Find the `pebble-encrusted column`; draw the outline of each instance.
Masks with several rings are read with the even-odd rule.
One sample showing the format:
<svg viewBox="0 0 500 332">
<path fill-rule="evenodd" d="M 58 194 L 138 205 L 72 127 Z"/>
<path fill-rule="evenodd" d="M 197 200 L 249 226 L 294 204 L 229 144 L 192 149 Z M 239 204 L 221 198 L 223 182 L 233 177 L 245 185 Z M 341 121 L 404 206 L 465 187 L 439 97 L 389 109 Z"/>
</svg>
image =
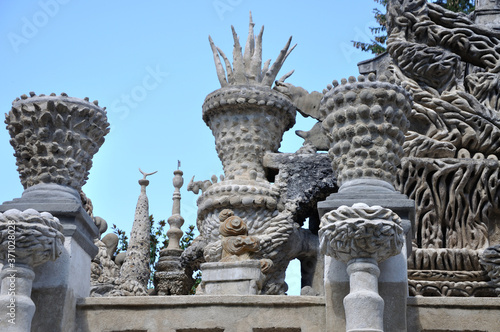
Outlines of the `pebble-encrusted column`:
<svg viewBox="0 0 500 332">
<path fill-rule="evenodd" d="M 138 181 L 141 187 L 141 192 L 139 196 L 136 208 L 134 222 L 132 228 L 128 247 L 125 260 L 120 271 L 120 276 L 127 281 L 137 281 L 146 290 L 150 276 L 150 269 L 149 265 L 150 259 L 150 234 L 149 207 L 148 198 L 146 192 L 146 188 L 149 184 L 149 180 L 145 178 L 157 172 L 147 173 L 140 170 L 144 177 Z"/>
<path fill-rule="evenodd" d="M 343 206 L 326 214 L 322 218 L 319 234 L 320 240 L 320 248 L 322 253 L 335 258 L 347 264 L 347 272 L 350 280 L 350 293 L 343 299 L 346 319 L 346 331 L 350 332 L 361 331 L 383 332 L 384 301 L 378 292 L 378 278 L 380 274 L 378 263 L 383 261 L 392 256 L 399 254 L 402 248 L 404 241 L 400 218 L 393 211 L 377 206 L 369 206 L 360 202 L 351 207 Z"/>
<path fill-rule="evenodd" d="M 32 92 L 15 100 L 5 120 L 10 136 L 22 185 L 25 189 L 21 197 L 0 205 L 0 213 L 14 208 L 22 211 L 29 209 L 48 212 L 60 220 L 65 238 L 63 251 L 59 260 L 34 267 L 35 277 L 33 283 L 32 298 L 37 308 L 32 323 L 33 329 L 39 331 L 61 331 L 76 330 L 74 313 L 77 298 L 90 296 L 90 263 L 98 250 L 94 243 L 99 234 L 98 229 L 82 205 L 81 188 L 87 180 L 92 163 L 92 158 L 102 145 L 109 130 L 105 108 L 99 106 L 97 100 L 92 102 L 87 98 L 81 99 L 70 97 L 66 93 L 45 95 Z"/>
<path fill-rule="evenodd" d="M 33 267 L 43 264 L 50 260 L 56 260 L 62 252 L 64 239 L 62 232 L 63 229 L 58 219 L 45 212 L 40 213 L 32 209 L 21 211 L 12 209 L 0 214 L 0 259 L 3 265 L 0 275 L 1 284 L 0 299 L 0 331 L 27 332 L 31 331 L 32 318 L 35 312 L 35 304 L 31 298 L 32 286 L 35 275 Z"/>
<path fill-rule="evenodd" d="M 279 213 L 278 203 L 280 199 L 278 188 L 268 181 L 263 164 L 263 158 L 266 152 L 277 152 L 284 133 L 295 124 L 296 109 L 289 97 L 272 88 L 278 73 L 288 55 L 293 49 L 290 38 L 273 63 L 262 61 L 262 49 L 263 27 L 258 34 L 254 36 L 254 24 L 250 16 L 248 37 L 243 51 L 234 28 L 232 29 L 234 44 L 232 65 L 222 50 L 209 39 L 221 88 L 214 91 L 206 97 L 203 106 L 203 119 L 214 135 L 216 149 L 223 166 L 225 177 L 219 182 L 204 186 L 202 194 L 198 200 L 198 217 L 197 225 L 201 236 L 208 244 L 205 248 L 205 259 L 210 262 L 220 261 L 219 221 L 218 216 L 225 209 L 230 209 L 239 217 L 248 222 L 249 233 L 267 238 L 265 248 L 258 254 L 263 257 L 273 259 L 274 263 L 270 275 L 275 280 L 268 280 L 262 292 L 270 294 L 284 294 L 286 290 L 284 282 L 285 270 L 291 258 L 287 257 L 285 251 L 277 248 L 287 246 L 290 234 L 294 232 L 293 220 Z M 291 72 L 284 75 L 280 80 L 290 76 Z M 279 234 L 265 234 L 274 232 Z"/>
<path fill-rule="evenodd" d="M 394 190 L 394 182 L 403 152 L 402 146 L 409 124 L 407 117 L 411 110 L 411 95 L 391 76 L 369 74 L 357 78 L 342 79 L 340 83 L 335 80 L 328 88 L 320 104 L 320 112 L 325 120 L 322 124 L 331 141 L 329 152 L 340 190 L 318 205 L 319 213 L 323 218 L 321 233 L 326 234 L 341 226 L 351 228 L 352 234 L 344 233 L 335 235 L 337 240 L 330 242 L 332 246 L 341 244 L 346 247 L 333 250 L 325 259 L 325 289 L 329 324 L 339 329 L 346 323 L 347 330 L 358 331 L 360 326 L 370 326 L 376 331 L 404 331 L 406 327 L 406 301 L 408 290 L 407 282 L 406 251 L 412 249 L 408 245 L 405 251 L 392 252 L 388 255 L 378 254 L 378 245 L 370 246 L 379 242 L 382 247 L 387 240 L 380 233 L 389 229 L 385 222 L 378 221 L 373 225 L 370 213 L 353 223 L 340 222 L 336 224 L 335 220 L 343 220 L 346 206 L 359 212 L 363 210 L 355 204 L 362 203 L 372 207 L 378 206 L 398 215 L 401 219 L 402 234 L 407 234 L 406 242 L 411 243 L 411 222 L 414 217 L 414 201 Z M 352 252 L 367 246 L 372 250 L 369 255 L 357 255 Z M 369 315 L 360 313 L 366 304 L 370 304 Z M 349 258 L 339 256 L 339 252 L 351 253 Z M 345 296 L 344 306 L 339 305 Z M 369 294 L 363 301 L 363 293 Z M 387 311 L 383 311 L 385 300 Z"/>
<path fill-rule="evenodd" d="M 180 215 L 180 207 L 181 197 L 180 190 L 184 181 L 182 176 L 183 172 L 177 168 L 174 172 L 173 184 L 174 186 L 172 214 L 167 221 L 171 227 L 167 232 L 169 240 L 168 246 L 160 251 L 159 257 L 154 278 L 155 285 L 155 289 L 158 295 L 188 295 L 193 284 L 193 280 L 191 276 L 192 272 L 182 266 L 180 257 L 183 251 L 179 244 L 183 234 L 181 228 L 184 222 L 184 218 Z"/>
</svg>

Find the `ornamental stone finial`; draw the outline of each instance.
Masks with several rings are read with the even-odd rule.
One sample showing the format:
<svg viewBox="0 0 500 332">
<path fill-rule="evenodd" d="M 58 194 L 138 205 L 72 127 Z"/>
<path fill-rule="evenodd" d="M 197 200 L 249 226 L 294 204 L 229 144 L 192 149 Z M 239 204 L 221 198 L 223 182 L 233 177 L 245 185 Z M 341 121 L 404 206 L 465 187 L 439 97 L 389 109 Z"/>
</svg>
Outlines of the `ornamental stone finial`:
<svg viewBox="0 0 500 332">
<path fill-rule="evenodd" d="M 271 60 L 267 60 L 262 68 L 262 40 L 264 28 L 263 25 L 257 37 L 254 34 L 254 24 L 252 20 L 252 15 L 250 11 L 249 27 L 249 31 L 244 53 L 242 55 L 242 49 L 239 42 L 239 39 L 233 26 L 231 26 L 234 41 L 233 58 L 233 67 L 223 51 L 215 45 L 210 35 L 209 40 L 215 62 L 217 74 L 221 87 L 225 87 L 229 85 L 259 85 L 271 87 L 276 77 L 284 62 L 296 45 L 290 47 L 292 37 L 290 37 L 285 46 L 280 52 L 276 60 L 270 68 L 269 67 Z M 283 76 L 288 78 L 293 71 Z M 222 64 L 220 57 L 223 59 L 226 70 Z"/>
<path fill-rule="evenodd" d="M 167 231 L 167 235 L 169 239 L 168 250 L 181 250 L 179 244 L 183 234 L 181 228 L 184 223 L 184 219 L 180 213 L 180 204 L 181 198 L 180 189 L 183 185 L 184 181 L 182 176 L 183 172 L 179 169 L 180 165 L 180 160 L 178 163 L 178 169 L 174 171 L 174 175 L 173 182 L 174 188 L 173 199 L 172 216 L 168 218 L 167 222 L 168 222 L 171 228 Z"/>
</svg>

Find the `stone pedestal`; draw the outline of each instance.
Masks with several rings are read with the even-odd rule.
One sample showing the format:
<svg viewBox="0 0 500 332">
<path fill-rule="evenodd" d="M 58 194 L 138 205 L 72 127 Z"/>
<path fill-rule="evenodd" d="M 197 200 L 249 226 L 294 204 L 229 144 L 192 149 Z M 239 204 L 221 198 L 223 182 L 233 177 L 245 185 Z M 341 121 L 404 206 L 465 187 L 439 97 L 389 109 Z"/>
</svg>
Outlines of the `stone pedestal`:
<svg viewBox="0 0 500 332">
<path fill-rule="evenodd" d="M 160 252 L 160 257 L 156 266 L 156 271 L 154 275 L 154 281 L 155 289 L 158 295 L 188 295 L 194 283 L 193 280 L 188 273 L 185 268 L 182 267 L 181 260 L 182 249 L 162 249 Z"/>
<path fill-rule="evenodd" d="M 63 233 L 65 237 L 64 248 L 59 258 L 55 261 L 50 261 L 34 268 L 35 278 L 33 282 L 32 299 L 37 309 L 34 315 L 32 325 L 32 331 L 70 331 L 75 329 L 74 323 L 77 298 L 87 297 L 90 293 L 90 270 L 91 260 L 97 253 L 97 248 L 93 243 L 93 238 L 98 237 L 98 230 L 90 216 L 85 211 L 81 204 L 79 195 L 76 190 L 69 187 L 53 184 L 40 184 L 29 188 L 24 192 L 21 198 L 0 205 L 0 212 L 12 209 L 24 210 L 31 208 L 40 211 L 46 211 L 58 218 L 63 228 Z"/>
<path fill-rule="evenodd" d="M 318 203 L 318 209 L 321 217 L 326 213 L 336 209 L 343 205 L 351 206 L 357 203 L 364 203 L 370 206 L 378 205 L 391 210 L 400 216 L 403 229 L 405 242 L 400 253 L 379 263 L 380 275 L 378 279 L 378 292 L 383 300 L 384 308 L 383 313 L 384 331 L 406 331 L 406 300 L 408 296 L 407 265 L 408 253 L 411 253 L 411 229 L 415 213 L 414 202 L 403 195 L 389 188 L 383 189 L 375 186 L 371 187 L 360 180 L 363 185 L 364 191 L 359 190 L 354 186 L 346 191 L 340 189 L 339 193 L 333 194 L 325 201 Z M 345 309 L 342 304 L 345 297 L 349 294 L 350 284 L 347 264 L 332 257 L 325 256 L 325 290 L 328 326 L 334 326 L 336 332 L 345 329 Z"/>
<path fill-rule="evenodd" d="M 255 295 L 259 294 L 265 277 L 261 271 L 261 265 L 260 261 L 254 260 L 247 260 L 249 261 L 208 263 L 201 264 L 202 278 L 201 288 L 204 295 Z"/>
<path fill-rule="evenodd" d="M 404 241 L 403 250 L 397 255 L 389 258 L 379 264 L 380 274 L 378 281 L 378 291 L 384 302 L 384 322 L 386 331 L 406 331 L 406 299 L 408 295 L 407 266 L 407 258 L 411 253 L 412 231 L 415 215 L 415 208 L 414 201 L 394 190 L 386 183 L 382 183 L 372 179 L 358 179 L 345 184 L 336 194 L 330 195 L 327 200 L 317 204 L 320 216 L 343 205 L 351 206 L 357 203 L 364 203 L 370 206 L 378 205 L 391 210 L 400 217 L 404 233 Z M 333 313 L 329 318 L 334 326 L 343 326 L 344 308 L 341 301 L 349 292 L 349 276 L 346 271 L 348 265 L 331 257 L 325 257 L 325 291 L 327 303 L 327 310 Z"/>
</svg>

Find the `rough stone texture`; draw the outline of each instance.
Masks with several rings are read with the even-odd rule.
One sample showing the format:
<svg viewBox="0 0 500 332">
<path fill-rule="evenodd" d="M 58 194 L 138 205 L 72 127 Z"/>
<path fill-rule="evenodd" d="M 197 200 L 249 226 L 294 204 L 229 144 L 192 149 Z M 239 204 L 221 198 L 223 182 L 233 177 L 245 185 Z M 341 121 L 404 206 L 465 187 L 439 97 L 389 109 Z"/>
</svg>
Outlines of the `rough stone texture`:
<svg viewBox="0 0 500 332">
<path fill-rule="evenodd" d="M 87 97 L 85 100 L 69 97 L 64 93 L 59 96 L 52 94 L 48 96 L 30 93 L 31 97 L 24 95 L 14 101 L 12 107 L 5 120 L 9 133 L 12 138 L 10 142 L 15 151 L 16 162 L 22 185 L 26 188 L 42 183 L 54 183 L 69 186 L 79 190 L 87 180 L 89 170 L 92 165 L 92 156 L 97 152 L 104 141 L 104 137 L 109 131 L 105 109 L 98 106 L 98 102 L 90 103 Z"/>
<path fill-rule="evenodd" d="M 40 213 L 33 209 L 29 209 L 22 211 L 11 209 L 0 214 L 0 259 L 5 266 L 9 263 L 8 259 L 14 257 L 15 263 L 24 264 L 33 267 L 40 265 L 48 261 L 57 259 L 61 254 L 64 241 L 63 228 L 58 219 L 53 217 L 50 213 L 44 212 Z M 9 248 L 13 256 L 9 257 Z"/>
<path fill-rule="evenodd" d="M 344 78 L 340 85 L 334 81 L 334 86 L 325 95 L 320 104 L 320 113 L 324 114 L 323 126 L 327 131 L 332 141 L 329 153 L 332 159 L 332 165 L 335 172 L 340 186 L 351 180 L 362 178 L 373 178 L 385 181 L 389 183 L 394 183 L 397 167 L 403 154 L 402 145 L 404 141 L 404 135 L 409 125 L 407 118 L 411 109 L 411 100 L 408 93 L 404 89 L 397 85 L 393 76 L 389 79 L 381 74 L 377 81 L 375 74 L 370 74 L 367 79 L 363 76 L 359 76 L 358 80 L 351 76 L 348 81 Z"/>
<path fill-rule="evenodd" d="M 483 265 L 485 269 L 488 273 L 488 277 L 489 277 L 495 288 L 495 292 L 500 296 L 500 245 L 495 245 L 497 246 L 490 247 L 484 250 L 480 259 L 481 264 Z"/>
<path fill-rule="evenodd" d="M 201 265 L 202 277 L 202 282 L 197 293 L 201 295 L 255 295 L 259 294 L 262 288 L 265 277 L 262 272 L 262 265 L 260 261 L 256 260 L 246 260 L 244 261 L 223 262 L 211 263 L 205 263 Z"/>
<path fill-rule="evenodd" d="M 262 159 L 266 151 L 276 152 L 279 148 L 283 133 L 295 124 L 295 108 L 287 97 L 267 87 L 248 85 L 224 87 L 213 92 L 207 96 L 203 105 L 203 119 L 211 129 L 215 139 L 217 152 L 223 166 L 226 180 L 241 179 L 264 180 L 265 175 L 262 165 Z"/>
<path fill-rule="evenodd" d="M 494 286 L 488 283 L 488 275 L 479 262 L 480 254 L 491 243 L 497 243 L 500 239 L 499 225 L 494 221 L 499 209 L 497 196 L 499 191 L 498 178 L 499 162 L 493 159 L 411 158 L 403 158 L 401 171 L 398 176 L 398 188 L 416 202 L 417 207 L 413 239 L 413 251 L 408 260 L 410 293 L 414 295 L 477 296 L 495 296 Z"/>
<path fill-rule="evenodd" d="M 371 258 L 379 262 L 397 254 L 401 251 L 403 242 L 403 229 L 401 226 L 401 219 L 395 213 L 388 209 L 377 206 L 370 207 L 362 203 L 358 203 L 351 207 L 343 206 L 326 214 L 322 218 L 321 228 L 319 232 L 320 242 L 320 248 L 322 252 L 327 255 L 332 256 L 347 263 L 349 260 L 359 258 Z"/>
<path fill-rule="evenodd" d="M 77 317 L 79 324 L 75 332 L 114 331 L 118 332 L 133 331 L 162 332 L 177 332 L 181 331 L 212 332 L 216 331 L 233 332 L 253 332 L 257 331 L 284 332 L 311 332 L 326 331 L 325 318 L 325 306 L 323 298 L 308 296 L 267 296 L 263 295 L 255 296 L 207 296 L 168 296 L 113 298 L 88 298 L 79 301 Z"/>
<path fill-rule="evenodd" d="M 384 301 L 378 292 L 378 278 L 381 273 L 377 263 L 385 260 L 400 253 L 404 242 L 403 231 L 400 218 L 392 210 L 376 206 L 369 207 L 361 202 L 350 207 L 342 206 L 329 212 L 322 217 L 321 227 L 319 232 L 321 252 L 348 264 L 346 268 L 349 279 L 350 293 L 343 298 L 346 327 L 346 331 L 358 331 L 367 329 L 371 331 L 384 331 Z M 331 282 L 335 281 L 336 277 L 332 276 Z M 395 315 L 396 311 L 391 312 Z"/>
<path fill-rule="evenodd" d="M 4 331 L 21 332 L 30 331 L 35 308 L 35 304 L 31 299 L 32 286 L 35 275 L 33 268 L 50 260 L 55 260 L 61 255 L 64 239 L 62 232 L 63 229 L 58 219 L 53 217 L 50 213 L 44 212 L 40 213 L 32 209 L 21 211 L 12 209 L 0 214 L 0 259 L 3 265 L 0 275 L 1 284 L 0 297 L 0 329 Z"/>
<path fill-rule="evenodd" d="M 290 235 L 297 233 L 291 213 L 278 206 L 279 194 L 278 189 L 267 180 L 263 164 L 263 158 L 266 152 L 277 152 L 284 132 L 295 124 L 295 109 L 288 97 L 270 88 L 284 61 L 290 52 L 290 39 L 270 69 L 268 61 L 262 68 L 262 31 L 256 38 L 253 33 L 253 23 L 250 22 L 249 34 L 243 54 L 236 34 L 233 30 L 234 40 L 233 67 L 223 53 L 210 41 L 218 75 L 222 88 L 208 95 L 203 105 L 203 119 L 212 130 L 215 138 L 217 151 L 224 168 L 225 178 L 219 183 L 215 177 L 211 183 L 206 181 L 201 185 L 192 184 L 192 188 L 195 192 L 201 186 L 203 192 L 198 201 L 198 212 L 197 225 L 202 239 L 198 243 L 207 243 L 204 252 L 205 259 L 210 262 L 216 262 L 221 259 L 222 251 L 219 230 L 219 213 L 226 208 L 232 210 L 234 214 L 247 222 L 249 236 L 258 237 L 261 248 L 258 259 L 265 258 L 273 261 L 263 292 L 267 294 L 283 294 L 287 287 L 284 281 L 284 274 L 289 261 L 294 257 L 289 253 L 291 245 Z M 225 61 L 225 70 L 221 63 L 220 57 Z M 281 82 L 292 73 L 280 78 Z"/>
<path fill-rule="evenodd" d="M 410 292 L 415 295 L 476 296 L 495 296 L 494 287 L 479 262 L 479 256 L 484 249 L 495 244 L 500 240 L 497 221 L 498 209 L 497 189 L 500 125 L 497 81 L 500 55 L 496 46 L 500 39 L 500 32 L 488 29 L 483 24 L 488 20 L 488 26 L 493 28 L 498 12 L 498 1 L 477 2 L 477 11 L 469 17 L 448 11 L 433 3 L 403 0 L 389 2 L 387 17 L 389 37 L 387 43 L 388 54 L 373 71 L 390 72 L 407 86 L 413 98 L 413 107 L 409 117 L 410 127 L 403 146 L 405 154 L 397 186 L 400 191 L 416 201 L 417 211 L 413 240 L 413 253 L 409 257 Z"/>
<path fill-rule="evenodd" d="M 180 189 L 183 184 L 183 172 L 178 169 L 174 173 L 174 177 L 173 182 L 174 188 L 172 214 L 167 220 L 171 228 L 167 232 L 169 239 L 168 247 L 161 250 L 159 254 L 159 259 L 156 268 L 154 279 L 155 290 L 158 295 L 185 295 L 189 294 L 194 283 L 192 276 L 194 269 L 189 266 L 182 266 L 180 255 L 184 252 L 179 246 L 179 242 L 182 237 L 183 233 L 180 228 L 183 224 L 184 220 L 180 213 L 180 204 L 181 198 Z M 190 183 L 193 183 L 194 176 Z"/>
<path fill-rule="evenodd" d="M 134 288 L 134 295 L 139 295 L 136 291 L 136 289 L 146 295 L 145 291 L 147 288 L 150 276 L 150 270 L 149 266 L 150 256 L 150 233 L 149 206 L 146 189 L 149 183 L 146 177 L 155 173 L 145 173 L 141 171 L 144 176 L 139 182 L 141 189 L 136 208 L 135 215 L 126 256 L 123 264 L 120 270 L 120 277 L 131 283 L 137 284 Z"/>
<path fill-rule="evenodd" d="M 468 332 L 489 332 L 498 330 L 498 318 L 500 314 L 500 302 L 498 298 L 486 298 L 482 297 L 474 298 L 430 297 L 410 297 L 408 300 L 408 331 L 424 332 L 429 331 Z"/>
<path fill-rule="evenodd" d="M 309 218 L 309 228 L 315 235 L 319 229 L 319 217 L 317 209 L 317 203 L 338 190 L 337 182 L 332 170 L 331 161 L 327 154 L 306 153 L 266 153 L 263 162 L 269 175 L 276 174 L 274 181 L 279 188 L 280 196 L 279 204 L 286 207 L 286 209 L 293 212 L 294 221 L 303 226 L 304 219 Z"/>
</svg>

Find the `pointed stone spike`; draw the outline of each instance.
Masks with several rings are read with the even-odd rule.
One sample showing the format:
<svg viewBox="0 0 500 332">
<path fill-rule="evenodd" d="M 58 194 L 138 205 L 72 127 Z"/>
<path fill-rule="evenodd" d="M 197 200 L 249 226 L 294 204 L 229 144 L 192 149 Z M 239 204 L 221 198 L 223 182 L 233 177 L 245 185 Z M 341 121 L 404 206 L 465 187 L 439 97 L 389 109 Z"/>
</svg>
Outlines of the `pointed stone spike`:
<svg viewBox="0 0 500 332">
<path fill-rule="evenodd" d="M 220 83 L 222 87 L 227 86 L 226 76 L 216 47 L 210 35 L 209 37 L 209 41 L 212 51 L 216 68 L 217 75 Z"/>
<path fill-rule="evenodd" d="M 251 65 L 251 59 L 254 53 L 255 44 L 254 29 L 255 24 L 254 24 L 252 20 L 252 15 L 250 11 L 249 25 L 249 29 L 243 57 L 244 65 L 246 72 L 247 77 L 252 79 L 250 80 L 255 80 L 256 75 L 255 74 L 252 78 Z"/>
<path fill-rule="evenodd" d="M 267 59 L 269 60 L 266 60 L 264 64 L 262 69 L 260 82 L 262 82 L 263 79 L 267 71 L 268 71 L 271 60 L 272 59 Z"/>
<path fill-rule="evenodd" d="M 247 83 L 247 78 L 246 80 L 243 61 L 242 51 L 237 34 L 233 26 L 231 26 L 233 37 L 234 42 L 233 53 L 233 72 L 236 83 L 240 84 Z"/>
<path fill-rule="evenodd" d="M 262 40 L 263 36 L 264 26 L 262 26 L 260 31 L 257 37 L 254 52 L 250 63 L 251 69 L 250 71 L 252 75 L 255 75 L 257 82 L 261 82 L 262 80 L 262 72 L 261 68 L 262 64 Z"/>
<path fill-rule="evenodd" d="M 279 82 L 283 82 L 293 74 L 295 70 L 292 70 L 290 71 L 281 77 L 278 81 Z"/>
<path fill-rule="evenodd" d="M 289 51 L 290 44 L 292 39 L 292 35 L 287 42 L 285 46 L 280 52 L 280 53 L 275 61 L 269 70 L 267 71 L 263 80 L 263 85 L 271 86 L 288 55 L 295 47 L 297 45 L 294 45 Z"/>
<path fill-rule="evenodd" d="M 227 82 L 230 84 L 234 84 L 234 80 L 232 68 L 230 63 L 227 57 L 221 49 L 217 47 L 217 51 L 218 51 L 221 57 L 222 57 L 226 67 L 227 78 Z"/>
</svg>

